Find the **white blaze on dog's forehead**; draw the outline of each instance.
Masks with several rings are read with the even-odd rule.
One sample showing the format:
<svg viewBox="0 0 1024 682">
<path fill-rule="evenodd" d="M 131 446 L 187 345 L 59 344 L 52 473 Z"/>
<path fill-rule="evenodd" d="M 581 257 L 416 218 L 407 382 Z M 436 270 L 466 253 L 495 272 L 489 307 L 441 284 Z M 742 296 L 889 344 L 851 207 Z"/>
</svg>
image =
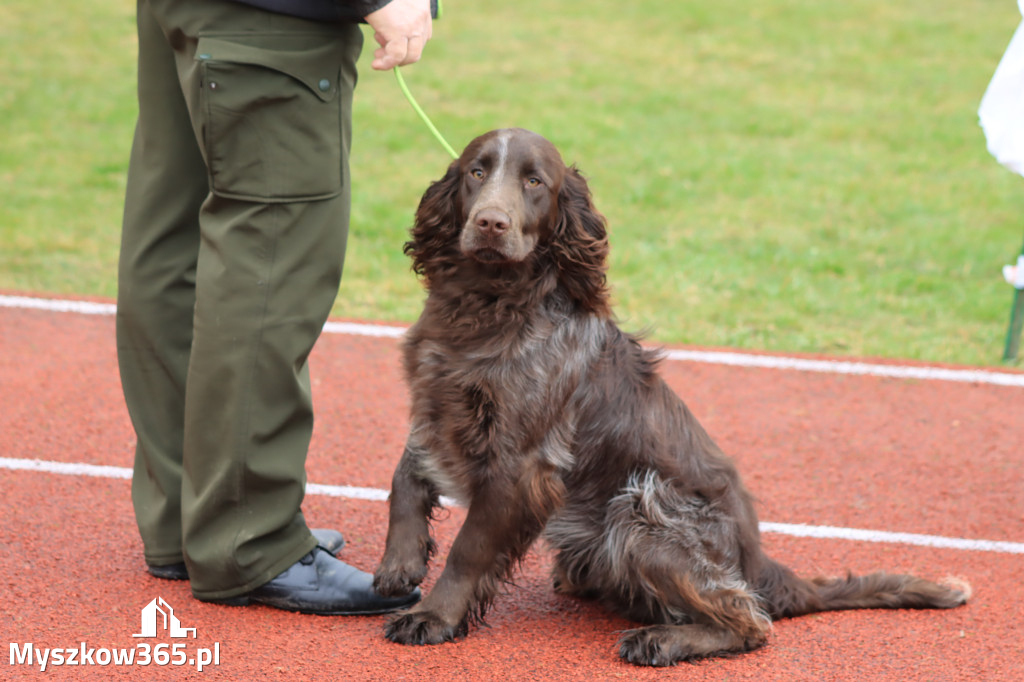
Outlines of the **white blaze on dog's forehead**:
<svg viewBox="0 0 1024 682">
<path fill-rule="evenodd" d="M 510 147 L 513 131 L 507 130 L 499 130 L 494 137 L 494 141 L 496 157 L 489 174 L 470 212 L 470 220 L 479 210 L 491 206 L 497 197 L 501 195 L 503 186 L 509 169 L 507 168 L 510 155 Z M 513 210 L 513 206 L 503 205 L 502 209 L 507 212 Z"/>
<path fill-rule="evenodd" d="M 497 184 L 500 185 L 504 179 L 509 151 L 509 142 L 511 134 L 508 130 L 499 132 L 497 139 L 497 148 L 498 156 L 493 177 L 493 181 Z"/>
</svg>

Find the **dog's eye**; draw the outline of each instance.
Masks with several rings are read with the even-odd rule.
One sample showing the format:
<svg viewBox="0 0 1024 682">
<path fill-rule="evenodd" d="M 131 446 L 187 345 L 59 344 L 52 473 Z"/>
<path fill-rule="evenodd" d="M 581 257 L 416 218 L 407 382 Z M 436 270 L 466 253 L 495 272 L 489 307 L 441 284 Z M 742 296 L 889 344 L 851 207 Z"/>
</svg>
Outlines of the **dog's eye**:
<svg viewBox="0 0 1024 682">
<path fill-rule="evenodd" d="M 474 178 L 479 180 L 484 178 L 484 174 L 483 170 L 477 168 L 470 170 L 470 175 Z"/>
<path fill-rule="evenodd" d="M 535 177 L 531 177 L 526 181 L 526 185 L 531 188 L 539 187 L 544 183 L 540 179 Z"/>
</svg>

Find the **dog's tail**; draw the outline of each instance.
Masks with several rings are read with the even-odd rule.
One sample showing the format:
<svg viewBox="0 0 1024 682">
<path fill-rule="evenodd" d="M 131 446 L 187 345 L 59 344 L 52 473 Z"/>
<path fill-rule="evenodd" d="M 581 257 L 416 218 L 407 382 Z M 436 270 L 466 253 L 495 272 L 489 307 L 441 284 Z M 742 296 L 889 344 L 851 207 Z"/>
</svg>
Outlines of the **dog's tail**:
<svg viewBox="0 0 1024 682">
<path fill-rule="evenodd" d="M 964 604 L 971 595 L 971 587 L 963 579 L 948 578 L 941 584 L 908 575 L 877 573 L 861 576 L 850 574 L 837 578 L 820 577 L 809 580 L 801 579 L 790 569 L 766 557 L 764 566 L 758 581 L 758 594 L 764 602 L 766 609 L 773 619 L 798 616 L 823 611 L 855 609 L 898 608 L 952 608 Z"/>
</svg>

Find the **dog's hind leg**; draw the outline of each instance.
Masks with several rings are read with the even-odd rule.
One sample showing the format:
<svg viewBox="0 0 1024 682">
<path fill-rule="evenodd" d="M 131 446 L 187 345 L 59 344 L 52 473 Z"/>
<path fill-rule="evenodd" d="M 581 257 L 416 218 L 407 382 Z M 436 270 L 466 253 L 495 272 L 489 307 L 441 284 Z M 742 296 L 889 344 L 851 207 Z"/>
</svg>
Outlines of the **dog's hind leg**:
<svg viewBox="0 0 1024 682">
<path fill-rule="evenodd" d="M 634 590 L 632 609 L 625 609 L 626 614 L 657 624 L 625 632 L 619 640 L 619 652 L 623 659 L 638 665 L 667 666 L 679 661 L 740 653 L 760 647 L 765 643 L 771 630 L 771 622 L 757 597 L 740 580 L 733 583 L 706 583 L 699 588 L 693 584 L 693 576 L 687 575 L 685 564 L 670 567 L 659 560 L 669 557 L 664 553 L 641 568 L 642 577 L 636 587 L 643 591 Z"/>
<path fill-rule="evenodd" d="M 633 620 L 652 625 L 625 633 L 618 644 L 622 658 L 637 664 L 663 666 L 678 661 L 747 651 L 763 645 L 771 629 L 771 620 L 762 603 L 745 578 L 742 568 L 744 550 L 739 538 L 736 518 L 715 498 L 664 481 L 655 471 L 634 475 L 620 493 L 610 500 L 604 513 L 602 538 L 588 538 L 583 525 L 590 514 L 569 508 L 549 529 L 548 537 L 559 550 L 555 575 L 568 582 L 568 589 L 576 594 L 598 592 L 607 607 Z"/>
<path fill-rule="evenodd" d="M 656 625 L 625 631 L 619 641 L 619 654 L 625 661 L 638 665 L 665 667 L 680 662 L 716 656 L 726 656 L 754 649 L 763 644 L 763 638 L 748 639 L 726 629 L 700 624 L 683 624 L 679 625 Z"/>
</svg>

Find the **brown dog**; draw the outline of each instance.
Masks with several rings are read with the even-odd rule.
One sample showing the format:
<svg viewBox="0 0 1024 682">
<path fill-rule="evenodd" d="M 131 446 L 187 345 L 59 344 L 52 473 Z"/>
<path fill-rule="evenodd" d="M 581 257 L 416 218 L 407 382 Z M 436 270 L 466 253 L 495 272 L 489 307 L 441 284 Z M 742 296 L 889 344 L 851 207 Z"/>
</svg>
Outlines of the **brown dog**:
<svg viewBox="0 0 1024 682">
<path fill-rule="evenodd" d="M 393 478 L 386 550 L 374 581 L 381 595 L 405 595 L 423 580 L 435 546 L 428 524 L 442 494 L 463 502 L 469 510 L 439 581 L 421 603 L 388 623 L 386 637 L 404 644 L 436 644 L 466 635 L 470 621 L 480 619 L 529 547 L 542 532 L 556 552 L 554 583 L 560 592 L 599 599 L 613 611 L 649 626 L 625 632 L 618 646 L 623 659 L 647 666 L 749 650 L 764 645 L 773 619 L 826 610 L 860 608 L 951 608 L 966 602 L 967 593 L 911 576 L 885 574 L 806 581 L 762 553 L 753 502 L 732 464 L 657 373 L 657 357 L 617 327 L 611 316 L 605 278 L 607 243 L 604 219 L 594 210 L 586 183 L 546 139 L 522 129 L 493 131 L 474 140 L 422 198 L 407 251 L 429 292 L 422 316 L 405 337 L 404 358 L 412 402 L 409 440 Z"/>
</svg>

